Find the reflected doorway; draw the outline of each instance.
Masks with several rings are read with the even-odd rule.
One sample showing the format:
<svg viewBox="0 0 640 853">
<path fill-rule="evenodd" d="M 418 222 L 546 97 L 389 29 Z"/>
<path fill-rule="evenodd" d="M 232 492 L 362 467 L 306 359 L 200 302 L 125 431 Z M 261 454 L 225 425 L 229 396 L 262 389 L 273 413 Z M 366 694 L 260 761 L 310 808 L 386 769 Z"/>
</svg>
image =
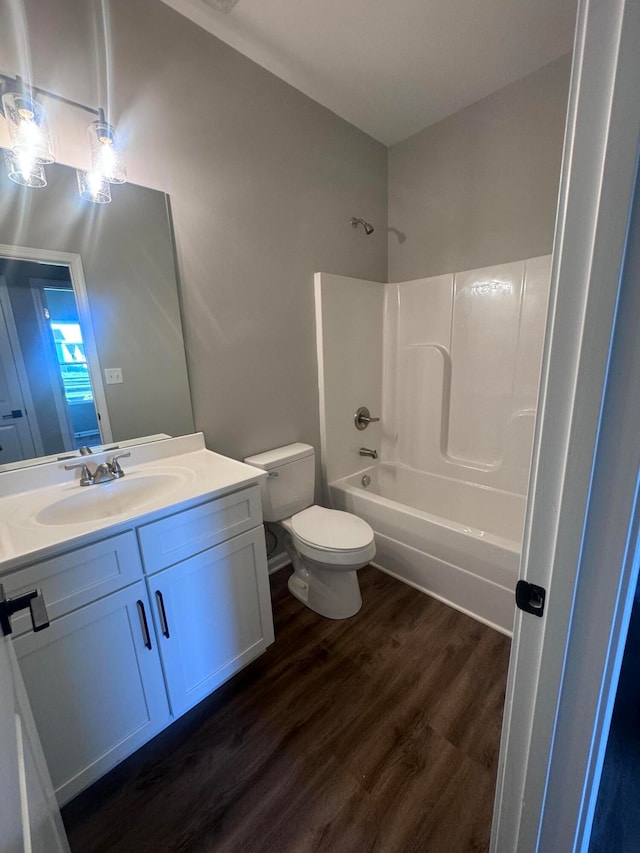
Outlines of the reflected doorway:
<svg viewBox="0 0 640 853">
<path fill-rule="evenodd" d="M 100 444 L 102 440 L 99 412 L 96 407 L 86 343 L 89 330 L 84 328 L 80 318 L 69 267 L 64 265 L 0 258 L 0 420 L 0 464 L 73 451 L 84 445 Z"/>
</svg>

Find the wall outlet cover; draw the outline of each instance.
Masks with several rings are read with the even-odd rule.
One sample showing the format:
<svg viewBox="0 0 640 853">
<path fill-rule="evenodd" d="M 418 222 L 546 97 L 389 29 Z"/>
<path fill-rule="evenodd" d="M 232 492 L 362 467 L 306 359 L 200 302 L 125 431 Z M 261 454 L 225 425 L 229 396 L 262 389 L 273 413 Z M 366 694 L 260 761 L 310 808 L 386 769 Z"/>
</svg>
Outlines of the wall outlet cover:
<svg viewBox="0 0 640 853">
<path fill-rule="evenodd" d="M 118 384 L 123 383 L 123 374 L 121 368 L 105 368 L 104 372 L 106 384 Z"/>
</svg>

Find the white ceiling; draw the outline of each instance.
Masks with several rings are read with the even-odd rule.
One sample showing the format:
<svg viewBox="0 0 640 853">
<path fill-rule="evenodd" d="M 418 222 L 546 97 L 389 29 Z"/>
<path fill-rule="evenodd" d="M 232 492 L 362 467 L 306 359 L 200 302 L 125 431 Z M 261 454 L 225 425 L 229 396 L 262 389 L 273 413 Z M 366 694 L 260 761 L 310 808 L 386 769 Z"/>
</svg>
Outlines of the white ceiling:
<svg viewBox="0 0 640 853">
<path fill-rule="evenodd" d="M 393 144 L 547 64 L 572 48 L 576 0 L 240 0 L 229 13 L 219 12 L 204 0 L 163 0 L 167 4 L 242 53 L 386 145 Z"/>
</svg>

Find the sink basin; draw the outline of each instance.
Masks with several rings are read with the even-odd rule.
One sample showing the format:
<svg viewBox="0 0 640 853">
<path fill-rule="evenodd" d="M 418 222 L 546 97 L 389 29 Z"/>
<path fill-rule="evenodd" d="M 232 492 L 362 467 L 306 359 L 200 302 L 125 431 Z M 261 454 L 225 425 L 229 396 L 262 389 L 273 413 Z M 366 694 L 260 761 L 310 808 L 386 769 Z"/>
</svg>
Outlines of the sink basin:
<svg viewBox="0 0 640 853">
<path fill-rule="evenodd" d="M 181 472 L 150 474 L 123 478 L 96 485 L 80 488 L 71 495 L 46 506 L 34 517 L 37 523 L 43 525 L 66 525 L 84 522 L 89 522 L 129 513 L 163 498 L 190 479 L 188 472 Z"/>
</svg>

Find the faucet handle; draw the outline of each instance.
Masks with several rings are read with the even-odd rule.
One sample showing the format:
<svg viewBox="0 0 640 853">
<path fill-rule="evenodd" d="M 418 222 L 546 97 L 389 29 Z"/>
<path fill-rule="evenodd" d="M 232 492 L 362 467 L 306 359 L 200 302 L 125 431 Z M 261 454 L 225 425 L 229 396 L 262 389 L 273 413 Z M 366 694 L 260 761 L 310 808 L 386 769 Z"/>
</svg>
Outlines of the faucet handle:
<svg viewBox="0 0 640 853">
<path fill-rule="evenodd" d="M 113 456 L 109 463 L 109 467 L 114 478 L 119 478 L 125 475 L 125 473 L 121 467 L 118 460 L 122 458 L 127 458 L 131 456 L 131 452 L 124 452 Z"/>
<path fill-rule="evenodd" d="M 361 406 L 356 412 L 354 418 L 355 425 L 358 430 L 364 430 L 371 423 L 375 423 L 380 421 L 380 417 L 372 417 L 369 410 L 366 406 Z"/>
<path fill-rule="evenodd" d="M 64 470 L 71 470 L 79 468 L 81 469 L 80 486 L 88 486 L 94 484 L 94 475 L 85 463 L 76 463 L 74 464 L 64 466 Z"/>
</svg>

